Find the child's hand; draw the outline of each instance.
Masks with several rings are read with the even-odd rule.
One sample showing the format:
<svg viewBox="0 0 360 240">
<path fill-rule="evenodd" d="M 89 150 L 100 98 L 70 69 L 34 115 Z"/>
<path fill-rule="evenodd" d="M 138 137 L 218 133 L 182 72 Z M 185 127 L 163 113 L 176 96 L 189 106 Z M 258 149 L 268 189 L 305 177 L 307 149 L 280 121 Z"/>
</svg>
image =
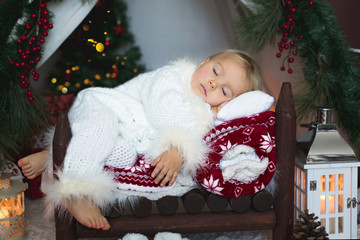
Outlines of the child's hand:
<svg viewBox="0 0 360 240">
<path fill-rule="evenodd" d="M 156 184 L 160 183 L 161 188 L 167 184 L 167 182 L 170 187 L 175 181 L 177 177 L 179 171 L 182 165 L 183 161 L 181 154 L 179 153 L 177 149 L 171 149 L 171 150 L 164 152 L 157 158 L 151 163 L 151 166 L 155 167 L 151 175 L 151 177 L 155 178 L 155 182 Z"/>
</svg>

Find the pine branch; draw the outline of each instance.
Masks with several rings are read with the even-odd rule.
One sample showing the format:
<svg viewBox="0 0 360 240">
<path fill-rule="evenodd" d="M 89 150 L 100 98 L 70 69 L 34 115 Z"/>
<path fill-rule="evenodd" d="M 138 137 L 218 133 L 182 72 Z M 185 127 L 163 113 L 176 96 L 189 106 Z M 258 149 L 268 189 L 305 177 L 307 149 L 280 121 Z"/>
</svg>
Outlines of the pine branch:
<svg viewBox="0 0 360 240">
<path fill-rule="evenodd" d="M 342 34 L 338 26 L 330 4 L 324 0 L 319 0 L 313 1 L 314 5 L 310 5 L 308 1 L 293 1 L 291 6 L 297 10 L 293 12 L 289 12 L 290 6 L 286 6 L 287 3 L 282 1 L 252 0 L 256 7 L 254 14 L 240 21 L 238 27 L 239 32 L 243 46 L 251 46 L 255 50 L 261 51 L 267 43 L 273 44 L 277 30 L 280 34 L 289 20 L 289 14 L 294 22 L 291 29 L 287 30 L 289 35 L 288 39 L 292 39 L 303 61 L 304 81 L 300 83 L 303 87 L 304 91 L 295 96 L 298 119 L 299 121 L 314 114 L 315 107 L 324 106 L 332 107 L 337 111 L 338 117 L 338 124 L 345 132 L 358 157 L 360 153 L 360 131 L 355 130 L 360 128 L 360 83 L 358 80 L 360 76 L 360 69 L 358 68 L 359 58 L 351 55 L 349 51 L 349 45 Z"/>
</svg>

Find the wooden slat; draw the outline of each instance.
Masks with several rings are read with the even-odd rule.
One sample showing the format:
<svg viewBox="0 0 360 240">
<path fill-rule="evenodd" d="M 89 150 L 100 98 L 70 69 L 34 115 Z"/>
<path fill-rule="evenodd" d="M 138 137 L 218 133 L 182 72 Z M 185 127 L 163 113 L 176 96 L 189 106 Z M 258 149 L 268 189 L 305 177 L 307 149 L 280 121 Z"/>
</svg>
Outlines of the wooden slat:
<svg viewBox="0 0 360 240">
<path fill-rule="evenodd" d="M 231 198 L 229 202 L 230 202 L 230 207 L 231 205 L 232 210 L 238 213 L 243 213 L 249 211 L 251 206 L 251 199 L 250 195 L 244 195 L 246 196 L 242 196 L 235 198 Z"/>
<path fill-rule="evenodd" d="M 149 215 L 150 215 L 152 208 L 152 201 L 150 200 L 145 197 L 140 197 L 138 201 L 133 205 L 130 208 L 130 209 L 134 216 L 139 217 L 146 217 Z"/>
<path fill-rule="evenodd" d="M 202 211 L 205 205 L 205 201 L 204 197 L 201 193 L 199 189 L 193 189 L 191 190 L 182 196 L 182 199 L 185 210 L 189 213 L 193 214 L 198 213 Z"/>
<path fill-rule="evenodd" d="M 287 82 L 282 84 L 282 86 L 276 107 L 275 115 L 276 119 L 276 124 L 275 128 L 276 134 L 277 160 L 277 172 L 278 172 L 276 180 L 277 188 L 277 193 L 275 196 L 274 206 L 276 213 L 276 217 L 277 221 L 276 226 L 273 232 L 273 239 L 280 240 L 286 240 L 291 239 L 293 229 L 294 195 L 294 173 L 296 144 L 296 114 L 293 96 L 292 93 L 291 84 Z"/>
<path fill-rule="evenodd" d="M 169 216 L 175 214 L 178 208 L 178 197 L 172 196 L 166 196 L 156 201 L 156 205 L 158 210 L 161 215 Z"/>
<path fill-rule="evenodd" d="M 206 196 L 206 202 L 208 207 L 212 212 L 216 212 L 217 213 L 222 212 L 227 208 L 228 204 L 228 199 L 224 197 L 212 193 Z"/>
<path fill-rule="evenodd" d="M 221 232 L 234 231 L 249 230 L 272 229 L 275 225 L 275 213 L 271 210 L 264 212 L 257 212 L 253 210 L 249 210 L 248 212 L 241 214 L 235 213 L 231 211 L 227 211 L 222 213 L 206 213 L 192 214 L 180 213 L 171 216 L 151 215 L 145 218 L 138 218 L 131 216 L 123 216 L 118 219 L 108 219 L 112 228 L 107 231 L 98 230 L 86 228 L 82 226 L 78 226 L 78 236 L 83 238 L 100 236 L 103 237 L 120 237 L 128 233 L 140 233 L 151 236 L 159 232 L 178 232 L 183 234 L 209 232 Z"/>
<path fill-rule="evenodd" d="M 66 114 L 60 114 L 58 118 L 55 130 L 53 141 L 53 168 L 54 174 L 56 169 L 62 168 L 64 159 L 66 152 L 67 146 L 71 138 L 71 132 L 69 122 Z M 75 232 L 75 219 L 68 217 L 64 217 L 64 213 L 60 213 L 56 208 L 55 213 L 55 217 L 56 239 L 59 240 L 73 240 L 77 239 Z M 56 175 L 52 176 L 57 179 Z"/>
<path fill-rule="evenodd" d="M 273 202 L 273 197 L 269 192 L 265 190 L 261 190 L 255 194 L 252 200 L 252 205 L 254 209 L 261 212 L 264 211 L 268 210 L 272 207 L 274 200 Z"/>
</svg>

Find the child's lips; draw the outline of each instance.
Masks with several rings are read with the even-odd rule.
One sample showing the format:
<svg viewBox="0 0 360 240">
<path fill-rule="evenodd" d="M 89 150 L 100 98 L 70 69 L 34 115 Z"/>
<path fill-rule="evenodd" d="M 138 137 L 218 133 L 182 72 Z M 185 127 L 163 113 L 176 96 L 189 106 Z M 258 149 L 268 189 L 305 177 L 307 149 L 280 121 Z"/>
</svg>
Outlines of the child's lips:
<svg viewBox="0 0 360 240">
<path fill-rule="evenodd" d="M 201 84 L 200 85 L 205 96 L 207 96 L 207 92 L 205 87 Z"/>
</svg>

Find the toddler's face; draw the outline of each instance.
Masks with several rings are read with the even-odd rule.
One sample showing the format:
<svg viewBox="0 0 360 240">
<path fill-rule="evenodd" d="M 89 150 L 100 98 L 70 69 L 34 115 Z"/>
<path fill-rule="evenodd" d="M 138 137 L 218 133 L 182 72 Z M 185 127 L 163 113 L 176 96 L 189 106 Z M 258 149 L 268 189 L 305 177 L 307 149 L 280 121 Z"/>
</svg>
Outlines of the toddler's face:
<svg viewBox="0 0 360 240">
<path fill-rule="evenodd" d="M 227 102 L 241 94 L 248 91 L 250 87 L 250 84 L 244 68 L 241 63 L 231 56 L 225 55 L 221 55 L 212 59 L 208 59 L 201 63 L 192 76 L 191 86 L 194 93 L 200 97 L 212 107 L 218 106 Z"/>
</svg>

